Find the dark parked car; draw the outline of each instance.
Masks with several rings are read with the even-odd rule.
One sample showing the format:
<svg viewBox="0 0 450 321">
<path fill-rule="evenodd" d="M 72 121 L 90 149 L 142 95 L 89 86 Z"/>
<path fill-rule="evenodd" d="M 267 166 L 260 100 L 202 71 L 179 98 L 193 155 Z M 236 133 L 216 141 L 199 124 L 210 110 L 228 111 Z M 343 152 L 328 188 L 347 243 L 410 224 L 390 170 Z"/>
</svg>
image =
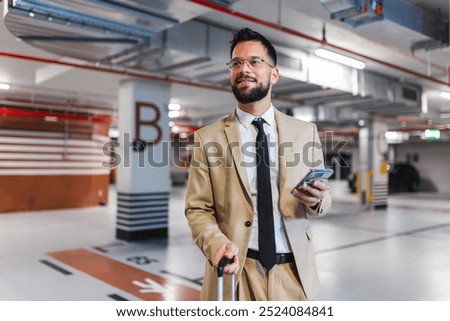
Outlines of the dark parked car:
<svg viewBox="0 0 450 321">
<path fill-rule="evenodd" d="M 418 169 L 413 165 L 409 163 L 395 163 L 392 167 L 389 172 L 389 192 L 400 192 L 404 191 L 413 192 L 417 191 L 420 185 L 420 177 Z"/>
<path fill-rule="evenodd" d="M 389 193 L 401 192 L 406 191 L 410 192 L 414 192 L 418 190 L 420 185 L 420 177 L 418 169 L 412 164 L 404 162 L 406 163 L 396 163 L 390 168 L 389 175 Z M 348 186 L 352 193 L 356 193 L 356 174 L 354 173 L 348 176 Z"/>
</svg>

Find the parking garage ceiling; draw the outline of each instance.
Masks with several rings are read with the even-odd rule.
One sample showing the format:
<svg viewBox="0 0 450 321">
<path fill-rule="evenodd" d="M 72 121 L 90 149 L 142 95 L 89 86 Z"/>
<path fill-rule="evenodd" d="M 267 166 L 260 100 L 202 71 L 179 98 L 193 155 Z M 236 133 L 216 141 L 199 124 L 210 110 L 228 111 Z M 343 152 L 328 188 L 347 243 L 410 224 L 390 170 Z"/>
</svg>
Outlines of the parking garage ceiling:
<svg viewBox="0 0 450 321">
<path fill-rule="evenodd" d="M 76 93 L 86 99 L 87 93 L 96 92 L 114 100 L 120 80 L 131 75 L 172 83 L 173 100 L 183 105 L 186 120 L 205 123 L 228 113 L 235 105 L 233 98 L 228 92 L 228 72 L 224 64 L 229 58 L 228 45 L 232 30 L 248 25 L 264 34 L 277 46 L 282 79 L 274 88 L 275 106 L 298 115 L 309 115 L 310 119 L 329 125 L 348 125 L 373 113 L 393 116 L 394 121 L 399 116 L 430 120 L 437 124 L 449 124 L 450 101 L 439 97 L 441 92 L 450 92 L 449 80 L 449 0 L 393 0 L 389 1 L 285 0 L 242 0 L 238 1 L 174 0 L 143 1 L 137 0 L 91 0 L 55 1 L 17 0 L 4 2 L 4 27 L 0 35 L 7 45 L 2 50 L 1 63 L 7 61 L 8 67 L 4 68 L 0 77 L 14 84 L 18 91 L 35 86 Z M 359 60 L 367 65 L 361 70 L 334 63 L 315 55 L 316 48 L 325 48 Z M 98 85 L 95 91 L 81 80 L 87 71 L 98 72 Z M 20 73 L 31 73 L 34 84 L 20 79 Z M 29 67 L 35 57 L 32 70 L 16 72 Z M 365 2 L 373 6 L 364 7 Z"/>
</svg>

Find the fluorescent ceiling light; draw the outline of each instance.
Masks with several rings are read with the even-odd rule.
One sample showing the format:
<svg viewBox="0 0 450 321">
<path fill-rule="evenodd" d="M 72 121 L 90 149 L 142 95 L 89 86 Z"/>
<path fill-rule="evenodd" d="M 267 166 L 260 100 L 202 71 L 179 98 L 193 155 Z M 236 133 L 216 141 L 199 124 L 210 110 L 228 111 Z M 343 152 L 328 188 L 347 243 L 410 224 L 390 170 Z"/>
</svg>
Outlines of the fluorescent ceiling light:
<svg viewBox="0 0 450 321">
<path fill-rule="evenodd" d="M 408 140 L 410 136 L 409 133 L 405 132 L 391 131 L 386 131 L 385 133 L 385 137 L 388 144 L 400 143 Z"/>
<path fill-rule="evenodd" d="M 0 89 L 4 90 L 8 90 L 10 89 L 10 85 L 5 83 L 0 83 Z"/>
<path fill-rule="evenodd" d="M 120 134 L 118 128 L 114 127 L 110 127 L 109 130 L 109 137 L 114 138 L 118 138 Z"/>
<path fill-rule="evenodd" d="M 315 50 L 315 54 L 320 57 L 337 62 L 343 64 L 350 66 L 357 69 L 361 69 L 365 68 L 365 63 L 361 61 L 342 55 L 322 48 L 319 48 Z"/>
<path fill-rule="evenodd" d="M 169 103 L 168 106 L 169 110 L 179 111 L 181 109 L 181 105 L 177 103 Z"/>
<path fill-rule="evenodd" d="M 181 115 L 180 111 L 176 110 L 172 110 L 168 112 L 169 117 L 172 118 L 176 118 L 180 116 Z"/>
<path fill-rule="evenodd" d="M 58 117 L 54 116 L 45 116 L 44 119 L 45 121 L 52 122 L 56 122 L 58 121 Z"/>
<path fill-rule="evenodd" d="M 449 99 L 450 101 L 450 92 L 441 92 L 440 96 L 445 99 Z"/>
</svg>

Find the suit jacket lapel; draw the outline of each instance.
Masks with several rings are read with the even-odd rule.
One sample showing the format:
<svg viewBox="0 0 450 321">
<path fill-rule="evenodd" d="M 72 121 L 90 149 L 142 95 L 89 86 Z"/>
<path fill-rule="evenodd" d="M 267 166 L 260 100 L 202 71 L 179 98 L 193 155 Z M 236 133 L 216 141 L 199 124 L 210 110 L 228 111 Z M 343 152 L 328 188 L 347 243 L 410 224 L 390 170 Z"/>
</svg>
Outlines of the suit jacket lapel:
<svg viewBox="0 0 450 321">
<path fill-rule="evenodd" d="M 284 207 L 290 206 L 291 202 L 288 200 L 292 197 L 290 194 L 290 189 L 286 189 L 285 184 L 288 173 L 287 163 L 292 162 L 292 156 L 294 152 L 296 142 L 292 139 L 297 136 L 292 134 L 296 129 L 291 125 L 287 116 L 275 109 L 275 118 L 277 126 L 278 136 L 278 142 L 279 150 L 278 148 L 279 171 L 279 184 L 280 202 L 281 214 L 284 216 L 289 215 L 286 213 L 292 213 Z"/>
<path fill-rule="evenodd" d="M 238 125 L 236 121 L 236 111 L 232 112 L 225 121 L 225 135 L 228 143 L 227 150 L 230 150 L 235 166 L 241 182 L 244 187 L 247 194 L 248 199 L 251 200 L 251 193 L 246 168 L 242 166 L 243 160 L 241 149 L 242 144 L 240 131 Z"/>
<path fill-rule="evenodd" d="M 277 126 L 278 136 L 278 140 L 279 176 L 280 184 L 279 188 L 280 192 L 284 190 L 285 183 L 286 177 L 286 170 L 287 172 L 286 164 L 289 159 L 292 152 L 293 144 L 292 139 L 293 135 L 289 134 L 292 129 L 287 125 L 287 119 L 282 113 L 275 109 L 275 118 Z"/>
</svg>

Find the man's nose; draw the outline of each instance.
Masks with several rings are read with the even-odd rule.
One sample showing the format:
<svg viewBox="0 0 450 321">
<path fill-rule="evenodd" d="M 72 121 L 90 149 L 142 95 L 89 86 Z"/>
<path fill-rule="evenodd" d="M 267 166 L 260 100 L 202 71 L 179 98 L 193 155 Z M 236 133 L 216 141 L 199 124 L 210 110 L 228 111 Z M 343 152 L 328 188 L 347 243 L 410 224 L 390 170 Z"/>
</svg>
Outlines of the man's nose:
<svg viewBox="0 0 450 321">
<path fill-rule="evenodd" d="M 247 72 L 252 69 L 250 63 L 246 60 L 244 60 L 242 64 L 241 69 L 243 71 L 247 71 Z"/>
</svg>

